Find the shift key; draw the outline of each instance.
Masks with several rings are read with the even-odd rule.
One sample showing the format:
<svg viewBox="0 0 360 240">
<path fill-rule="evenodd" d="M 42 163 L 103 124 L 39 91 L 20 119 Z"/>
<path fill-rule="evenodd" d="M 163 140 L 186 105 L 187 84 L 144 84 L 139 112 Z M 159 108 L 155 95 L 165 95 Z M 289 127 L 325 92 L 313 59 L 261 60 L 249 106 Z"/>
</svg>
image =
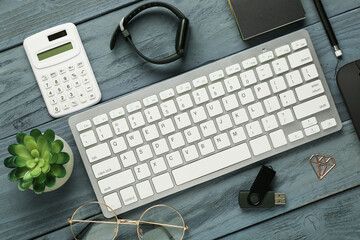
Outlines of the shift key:
<svg viewBox="0 0 360 240">
<path fill-rule="evenodd" d="M 330 105 L 327 96 L 324 95 L 306 102 L 298 105 L 293 108 L 295 114 L 297 119 L 301 119 L 330 108 Z"/>
</svg>

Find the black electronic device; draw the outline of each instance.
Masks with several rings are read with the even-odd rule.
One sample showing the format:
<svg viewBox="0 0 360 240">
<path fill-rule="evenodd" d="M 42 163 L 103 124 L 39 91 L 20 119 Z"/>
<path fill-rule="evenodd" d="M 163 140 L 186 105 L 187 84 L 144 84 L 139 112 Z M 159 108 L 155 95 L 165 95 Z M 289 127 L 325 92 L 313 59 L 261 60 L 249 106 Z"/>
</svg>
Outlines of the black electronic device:
<svg viewBox="0 0 360 240">
<path fill-rule="evenodd" d="M 338 71 L 337 76 L 337 83 L 353 123 L 356 131 L 360 140 L 360 60 L 356 60 L 356 61 L 349 63 L 345 65 Z"/>
</svg>

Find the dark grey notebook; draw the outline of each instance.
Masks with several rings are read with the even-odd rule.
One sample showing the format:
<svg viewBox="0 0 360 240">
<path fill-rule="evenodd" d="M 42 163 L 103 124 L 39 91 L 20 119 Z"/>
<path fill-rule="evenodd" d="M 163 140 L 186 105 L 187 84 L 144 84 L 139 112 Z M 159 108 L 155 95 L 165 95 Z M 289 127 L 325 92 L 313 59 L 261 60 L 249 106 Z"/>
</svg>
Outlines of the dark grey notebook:
<svg viewBox="0 0 360 240">
<path fill-rule="evenodd" d="M 245 40 L 269 31 L 305 18 L 305 12 L 301 3 L 301 0 L 228 0 L 231 9 L 240 31 L 241 36 Z"/>
</svg>

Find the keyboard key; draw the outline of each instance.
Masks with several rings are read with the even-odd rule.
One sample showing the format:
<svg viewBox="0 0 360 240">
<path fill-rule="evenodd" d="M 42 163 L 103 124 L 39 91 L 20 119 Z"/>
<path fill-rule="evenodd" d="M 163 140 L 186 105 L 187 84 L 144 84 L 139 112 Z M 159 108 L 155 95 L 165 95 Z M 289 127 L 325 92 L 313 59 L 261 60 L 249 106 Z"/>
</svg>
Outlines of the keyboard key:
<svg viewBox="0 0 360 240">
<path fill-rule="evenodd" d="M 128 131 L 129 131 L 129 127 L 125 118 L 123 118 L 112 122 L 113 127 L 116 135 L 119 135 Z"/>
<path fill-rule="evenodd" d="M 225 95 L 225 92 L 221 83 L 222 82 L 219 82 L 212 84 L 208 87 L 211 97 L 214 99 L 219 97 Z"/>
<path fill-rule="evenodd" d="M 126 168 L 133 165 L 137 163 L 136 157 L 135 156 L 133 152 L 134 151 L 128 151 L 128 152 L 121 154 L 120 155 L 120 160 L 121 160 L 124 167 Z"/>
<path fill-rule="evenodd" d="M 303 39 L 298 40 L 291 43 L 291 46 L 294 51 L 304 47 L 308 45 L 307 44 L 306 39 L 303 38 Z"/>
<path fill-rule="evenodd" d="M 256 83 L 257 81 L 256 77 L 253 70 L 249 70 L 249 71 L 244 72 L 240 74 L 240 77 L 244 86 L 246 87 Z"/>
<path fill-rule="evenodd" d="M 319 125 L 315 124 L 317 125 L 312 126 L 308 128 L 306 128 L 304 129 L 305 133 L 306 136 L 310 136 L 319 132 L 320 132 L 320 128 Z"/>
<path fill-rule="evenodd" d="M 289 141 L 292 142 L 302 139 L 304 136 L 302 131 L 298 131 L 294 132 L 288 135 Z"/>
<path fill-rule="evenodd" d="M 325 130 L 336 126 L 337 124 L 335 119 L 333 118 L 329 119 L 328 119 L 322 122 L 321 121 L 321 126 L 323 130 Z"/>
<path fill-rule="evenodd" d="M 163 136 L 164 135 L 171 133 L 175 131 L 175 128 L 173 123 L 171 119 L 170 118 L 165 120 L 164 120 L 158 123 L 158 125 Z"/>
<path fill-rule="evenodd" d="M 169 148 L 167 144 L 165 139 L 160 139 L 152 143 L 152 145 L 156 155 L 160 155 L 164 153 L 169 151 Z"/>
<path fill-rule="evenodd" d="M 185 112 L 180 114 L 179 114 L 174 117 L 176 125 L 177 125 L 178 129 L 182 129 L 191 125 L 191 122 L 189 116 L 187 112 Z"/>
<path fill-rule="evenodd" d="M 125 171 L 124 171 L 114 175 L 108 177 L 99 181 L 98 182 L 99 187 L 102 194 L 105 194 L 112 191 L 123 187 L 135 182 L 134 176 L 133 175 L 130 169 Z"/>
<path fill-rule="evenodd" d="M 204 156 L 211 153 L 215 151 L 215 149 L 213 145 L 211 140 L 209 139 L 207 139 L 198 143 L 198 146 L 200 150 L 200 153 Z"/>
<path fill-rule="evenodd" d="M 263 63 L 270 60 L 274 59 L 274 55 L 272 51 L 268 51 L 268 52 L 263 53 L 258 56 L 259 59 L 261 63 Z"/>
<path fill-rule="evenodd" d="M 288 58 L 291 68 L 293 68 L 293 69 L 311 62 L 313 61 L 313 59 L 312 57 L 309 49 L 305 49 L 300 51 L 289 55 Z"/>
<path fill-rule="evenodd" d="M 121 204 L 117 193 L 115 191 L 114 193 L 104 196 L 104 200 L 106 204 L 107 205 L 113 210 L 115 210 L 121 208 L 122 205 Z M 109 208 L 107 209 L 110 211 L 112 211 Z"/>
<path fill-rule="evenodd" d="M 232 140 L 235 144 L 240 142 L 246 140 L 246 137 L 243 127 L 239 127 L 237 128 L 236 128 L 232 130 L 230 130 L 229 134 Z"/>
<path fill-rule="evenodd" d="M 261 102 L 258 102 L 254 104 L 248 106 L 248 112 L 250 113 L 250 117 L 253 119 L 257 118 L 264 115 L 265 114 Z"/>
<path fill-rule="evenodd" d="M 151 161 L 150 162 L 151 167 L 155 175 L 156 174 L 162 172 L 166 170 L 167 170 L 167 168 L 164 160 L 163 157 L 161 157 L 156 159 L 155 159 Z"/>
<path fill-rule="evenodd" d="M 247 122 L 249 119 L 245 109 L 243 108 L 241 109 L 239 109 L 233 112 L 232 115 L 234 121 L 236 125 L 237 125 Z"/>
<path fill-rule="evenodd" d="M 172 149 L 176 149 L 180 147 L 185 145 L 185 142 L 183 138 L 181 133 L 179 132 L 169 136 L 168 138 L 170 145 Z"/>
<path fill-rule="evenodd" d="M 141 180 L 150 176 L 151 174 L 147 163 L 146 163 L 139 165 L 135 167 L 134 166 L 134 170 L 138 180 Z"/>
<path fill-rule="evenodd" d="M 197 127 L 198 126 L 193 126 L 195 127 L 192 127 L 188 129 L 184 130 L 184 134 L 188 143 L 190 143 L 200 140 L 201 138 L 199 131 Z"/>
<path fill-rule="evenodd" d="M 149 159 L 153 157 L 153 154 L 149 145 L 146 145 L 142 146 L 136 149 L 137 155 L 140 161 L 143 161 Z"/>
<path fill-rule="evenodd" d="M 153 178 L 152 181 L 154 185 L 156 192 L 159 193 L 172 188 L 174 187 L 173 183 L 169 174 L 170 173 L 166 173 L 159 176 Z"/>
<path fill-rule="evenodd" d="M 143 199 L 147 198 L 153 195 L 153 191 L 149 181 L 147 179 L 146 181 L 136 184 L 137 192 L 138 190 L 139 196 L 142 200 Z"/>
<path fill-rule="evenodd" d="M 260 66 L 256 68 L 256 71 L 258 76 L 260 80 L 261 81 L 262 81 L 269 78 L 273 76 L 273 74 L 271 68 L 269 64 L 265 64 L 265 65 Z"/>
<path fill-rule="evenodd" d="M 211 81 L 215 81 L 220 79 L 224 77 L 224 72 L 221 70 L 217 70 L 219 71 L 216 71 L 212 73 L 209 74 L 209 77 Z"/>
<path fill-rule="evenodd" d="M 252 89 L 247 89 L 243 90 L 238 93 L 240 100 L 241 104 L 244 105 L 245 105 L 254 101 L 255 101 L 255 98 L 251 90 Z"/>
<path fill-rule="evenodd" d="M 193 103 L 189 94 L 185 94 L 185 95 L 180 96 L 176 98 L 177 103 L 180 110 L 181 111 L 185 110 L 189 108 L 193 107 Z"/>
<path fill-rule="evenodd" d="M 150 96 L 146 98 L 143 99 L 143 102 L 144 106 L 148 106 L 154 104 L 158 102 L 158 97 L 155 95 L 151 95 L 153 96 Z"/>
<path fill-rule="evenodd" d="M 266 97 L 270 95 L 271 93 L 267 82 L 264 82 L 254 86 L 254 90 L 256 95 L 258 99 L 261 99 Z"/>
<path fill-rule="evenodd" d="M 288 73 L 285 75 L 288 83 L 289 87 L 293 87 L 302 83 L 303 81 L 299 71 L 297 70 L 289 73 Z"/>
<path fill-rule="evenodd" d="M 285 45 L 283 46 L 282 46 L 278 48 L 275 49 L 275 53 L 277 57 L 283 56 L 284 55 L 290 53 L 291 49 L 290 51 L 290 47 L 289 45 Z"/>
<path fill-rule="evenodd" d="M 165 100 L 175 96 L 175 93 L 173 89 L 171 88 L 169 89 L 168 89 L 159 93 L 160 98 L 161 100 Z"/>
<path fill-rule="evenodd" d="M 81 134 L 80 133 L 80 138 L 84 147 L 87 147 L 96 143 L 97 141 L 94 133 L 91 129 L 90 131 L 85 132 Z"/>
<path fill-rule="evenodd" d="M 278 126 L 278 124 L 274 115 L 269 115 L 269 116 L 262 118 L 261 121 L 265 131 L 270 131 L 277 128 Z"/>
<path fill-rule="evenodd" d="M 76 127 L 79 132 L 85 130 L 89 128 L 91 128 L 92 125 L 91 124 L 90 120 L 87 120 L 83 121 L 79 123 L 76 124 Z"/>
<path fill-rule="evenodd" d="M 262 131 L 259 121 L 255 121 L 250 123 L 249 123 L 245 125 L 247 132 L 249 136 L 250 137 L 254 137 L 258 135 L 262 134 Z"/>
<path fill-rule="evenodd" d="M 201 77 L 200 77 L 196 79 L 195 78 L 192 82 L 195 88 L 205 85 L 209 82 L 208 81 L 206 77 L 207 76 L 203 76 Z"/>
<path fill-rule="evenodd" d="M 193 180 L 209 174 L 238 163 L 251 157 L 249 150 L 246 143 L 238 145 L 215 154 L 209 156 L 193 162 L 182 167 L 176 169 L 172 171 L 176 184 L 180 185 Z M 221 159 L 221 161 L 218 160 Z"/>
<path fill-rule="evenodd" d="M 187 83 L 184 83 L 180 85 L 179 84 L 176 88 L 178 94 L 180 94 L 191 90 L 191 86 L 189 82 L 185 82 Z"/>
<path fill-rule="evenodd" d="M 270 79 L 270 84 L 272 89 L 274 93 L 277 93 L 286 89 L 287 88 L 283 77 L 281 76 L 276 78 L 275 78 L 271 80 Z"/>
<path fill-rule="evenodd" d="M 324 89 L 322 84 L 320 80 L 316 80 L 316 81 L 311 82 L 301 86 L 295 89 L 295 91 L 300 102 L 301 101 L 302 101 L 317 95 L 324 93 Z"/>
<path fill-rule="evenodd" d="M 130 104 L 126 105 L 126 108 L 129 113 L 131 113 L 140 109 L 141 109 L 142 105 L 141 107 L 141 102 L 139 101 L 135 101 L 137 102 L 134 102 Z"/>
<path fill-rule="evenodd" d="M 108 121 L 108 118 L 106 114 L 102 114 L 100 115 L 99 115 L 93 118 L 93 121 L 95 125 L 99 125 Z"/>
<path fill-rule="evenodd" d="M 280 109 L 280 107 L 281 109 L 280 104 L 278 100 L 278 97 L 274 96 L 269 98 L 263 101 L 265 108 L 267 112 L 267 113 L 271 113 Z"/>
<path fill-rule="evenodd" d="M 136 129 L 140 127 L 145 125 L 145 121 L 141 112 L 138 112 L 128 116 L 128 119 L 130 123 L 130 126 L 133 128 L 131 129 Z M 155 116 L 159 118 L 159 114 L 158 116 Z"/>
<path fill-rule="evenodd" d="M 107 143 L 102 143 L 86 150 L 86 152 L 89 162 L 94 162 L 102 159 L 107 157 L 111 155 L 111 153 L 109 147 Z"/>
<path fill-rule="evenodd" d="M 240 89 L 241 88 L 239 80 L 237 76 L 233 76 L 229 78 L 227 78 L 224 80 L 225 86 L 228 92 L 230 93 Z"/>
<path fill-rule="evenodd" d="M 126 138 L 128 142 L 130 147 L 134 147 L 139 145 L 143 143 L 143 140 L 139 131 L 140 130 L 133 132 L 132 132 L 126 135 Z"/>
<path fill-rule="evenodd" d="M 213 121 L 214 120 L 209 120 L 211 121 L 208 121 L 204 123 L 200 124 L 200 128 L 202 132 L 202 133 L 205 138 L 214 134 L 217 132 L 215 125 Z"/>
<path fill-rule="evenodd" d="M 324 96 L 321 96 L 301 104 L 294 106 L 293 110 L 297 119 L 301 119 L 330 108 L 330 105 L 327 96 L 323 95 Z"/>
<path fill-rule="evenodd" d="M 170 100 L 166 102 L 160 104 L 160 107 L 164 116 L 166 117 L 174 114 L 178 112 L 177 111 L 175 104 L 173 100 Z"/>
<path fill-rule="evenodd" d="M 114 153 L 118 153 L 127 149 L 127 146 L 125 141 L 123 137 L 120 137 L 116 138 L 110 141 L 110 144 Z"/>
<path fill-rule="evenodd" d="M 179 152 L 180 151 L 174 151 L 176 152 L 172 152 L 166 155 L 166 159 L 168 163 L 170 168 L 173 168 L 182 164 L 183 163 L 182 158 Z"/>
<path fill-rule="evenodd" d="M 276 131 L 269 134 L 271 140 L 274 147 L 275 148 L 277 148 L 283 146 L 287 144 L 287 142 L 286 138 L 282 129 L 280 129 Z"/>
<path fill-rule="evenodd" d="M 187 147 L 183 149 L 182 148 L 182 152 L 184 156 L 186 162 L 187 162 L 197 159 L 199 157 L 198 152 L 195 146 L 196 145 L 191 145 Z"/>
<path fill-rule="evenodd" d="M 254 155 L 257 156 L 266 152 L 270 151 L 271 149 L 270 143 L 269 142 L 267 136 L 263 136 L 252 140 L 249 142 Z"/>
<path fill-rule="evenodd" d="M 146 141 L 150 141 L 159 137 L 159 134 L 157 129 L 155 125 L 149 125 L 151 126 L 144 127 L 142 130 L 144 136 Z"/>
<path fill-rule="evenodd" d="M 96 164 L 92 165 L 92 167 L 94 174 L 95 177 L 98 178 L 108 175 L 121 169 L 119 162 L 116 156 L 112 158 L 108 159 Z"/>
<path fill-rule="evenodd" d="M 97 128 L 96 127 L 97 134 L 99 138 L 100 141 L 102 141 L 110 138 L 113 137 L 113 134 L 110 128 L 110 125 L 108 124 L 101 126 Z"/>
<path fill-rule="evenodd" d="M 235 109 L 239 107 L 239 104 L 235 95 L 236 94 L 232 94 L 232 95 L 227 96 L 223 98 L 222 99 L 223 104 L 226 111 L 229 111 Z"/>
<path fill-rule="evenodd" d="M 315 117 L 311 117 L 311 118 L 306 119 L 302 121 L 301 122 L 302 127 L 305 128 L 312 126 L 318 123 L 317 122 L 317 121 Z"/>
<path fill-rule="evenodd" d="M 200 104 L 208 101 L 209 99 L 207 92 L 205 88 L 200 88 L 202 89 L 195 90 L 192 94 L 196 104 Z"/>
<path fill-rule="evenodd" d="M 125 205 L 129 205 L 130 204 L 138 201 L 138 200 L 133 187 L 131 186 L 124 189 L 120 190 L 120 194 Z"/>
<path fill-rule="evenodd" d="M 218 115 L 222 113 L 223 111 L 223 110 L 219 101 L 220 100 L 216 100 L 216 101 L 211 102 L 207 104 L 206 103 L 206 108 L 208 113 L 210 117 L 213 117 Z"/>
<path fill-rule="evenodd" d="M 311 64 L 311 65 L 304 67 L 301 69 L 303 76 L 306 82 L 307 81 L 308 81 L 318 77 L 319 75 L 317 70 L 315 64 Z"/>
<path fill-rule="evenodd" d="M 220 131 L 224 131 L 225 130 L 233 127 L 233 125 L 229 115 L 227 114 L 222 116 L 221 116 L 217 118 L 216 119 L 217 125 Z"/>
<path fill-rule="evenodd" d="M 237 64 L 234 64 L 225 68 L 225 71 L 227 75 L 230 75 L 241 71 L 241 69 L 240 64 L 236 63 Z"/>
<path fill-rule="evenodd" d="M 286 58 L 279 58 L 281 59 L 274 60 L 272 63 L 273 68 L 276 75 L 278 75 L 285 72 L 289 70 L 289 67 L 285 59 Z"/>
<path fill-rule="evenodd" d="M 123 107 L 121 107 L 116 109 L 115 109 L 111 111 L 110 110 L 109 116 L 110 114 L 111 119 L 114 119 L 125 115 L 125 112 Z"/>
<path fill-rule="evenodd" d="M 75 99 L 73 100 L 71 100 L 71 105 L 74 107 L 78 105 L 78 101 Z"/>
<path fill-rule="evenodd" d="M 157 106 L 152 106 L 154 107 L 149 108 L 144 111 L 146 119 L 147 119 L 148 123 L 152 123 L 153 122 L 161 119 L 161 115 Z"/>
<path fill-rule="evenodd" d="M 207 117 L 203 106 L 196 108 L 191 110 L 190 113 L 191 116 L 194 123 L 197 123 L 202 121 L 206 119 L 207 119 Z"/>
<path fill-rule="evenodd" d="M 292 113 L 290 109 L 286 109 L 283 111 L 281 111 L 277 113 L 278 118 L 281 125 L 285 125 L 290 123 L 294 121 L 294 118 Z"/>
<path fill-rule="evenodd" d="M 288 90 L 290 91 L 287 91 L 279 95 L 281 102 L 284 108 L 285 107 L 292 105 L 296 103 L 296 100 L 293 90 Z"/>
<path fill-rule="evenodd" d="M 221 150 L 222 149 L 230 146 L 230 141 L 228 137 L 227 133 L 223 133 L 214 137 L 214 141 L 216 145 L 217 149 Z"/>
<path fill-rule="evenodd" d="M 246 60 L 242 62 L 242 65 L 244 69 L 248 69 L 249 68 L 257 65 L 257 61 L 255 57 L 253 57 L 251 58 Z"/>
</svg>

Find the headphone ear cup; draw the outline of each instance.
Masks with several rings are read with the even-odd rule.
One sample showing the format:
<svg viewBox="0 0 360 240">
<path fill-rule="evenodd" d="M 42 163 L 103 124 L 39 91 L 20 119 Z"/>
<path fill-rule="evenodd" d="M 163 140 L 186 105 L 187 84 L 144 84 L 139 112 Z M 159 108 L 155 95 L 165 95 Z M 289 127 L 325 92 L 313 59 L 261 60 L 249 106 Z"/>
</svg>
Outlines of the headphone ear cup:
<svg viewBox="0 0 360 240">
<path fill-rule="evenodd" d="M 182 55 L 184 54 L 184 50 L 188 33 L 189 20 L 187 18 L 183 18 L 179 23 L 178 26 L 175 43 L 176 52 L 180 55 Z"/>
</svg>

